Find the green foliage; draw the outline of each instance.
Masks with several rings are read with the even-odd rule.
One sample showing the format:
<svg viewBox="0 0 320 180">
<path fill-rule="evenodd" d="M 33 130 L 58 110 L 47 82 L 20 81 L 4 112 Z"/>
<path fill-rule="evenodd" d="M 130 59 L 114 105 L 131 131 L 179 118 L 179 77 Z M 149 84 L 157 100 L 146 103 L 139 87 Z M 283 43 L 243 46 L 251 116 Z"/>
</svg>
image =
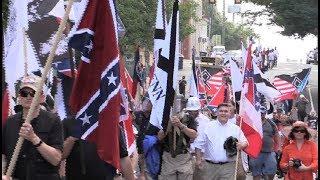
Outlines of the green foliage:
<svg viewBox="0 0 320 180">
<path fill-rule="evenodd" d="M 246 27 L 242 25 L 238 25 L 231 22 L 226 21 L 225 24 L 225 46 L 227 50 L 232 50 L 241 48 L 240 42 L 241 38 L 246 39 L 249 37 L 259 38 L 259 36 L 250 28 Z M 207 17 L 212 17 L 211 23 L 210 27 L 211 26 L 209 34 L 209 35 L 211 39 L 212 35 L 218 34 L 222 35 L 223 18 L 221 14 L 217 13 L 216 9 L 211 5 L 210 5 L 205 2 L 203 4 L 204 9 L 203 10 L 204 15 L 209 16 Z"/>
<path fill-rule="evenodd" d="M 121 1 L 117 1 L 117 5 L 121 19 L 126 29 L 126 33 L 124 37 L 120 39 L 120 43 L 121 49 L 125 52 L 134 52 L 137 45 L 144 47 L 148 50 L 151 50 L 153 46 L 153 40 L 152 42 L 153 36 L 154 28 L 156 13 L 156 8 L 157 2 L 148 0 L 123 0 Z"/>
<path fill-rule="evenodd" d="M 3 29 L 6 29 L 7 25 L 8 16 L 9 12 L 8 8 L 9 6 L 9 0 L 2 0 L 2 17 Z"/>
<path fill-rule="evenodd" d="M 191 20 L 192 18 L 195 22 L 199 21 L 199 17 L 196 16 L 196 11 L 198 4 L 193 1 L 189 1 L 182 3 L 180 6 L 180 21 L 179 25 L 180 29 L 180 41 L 181 41 L 194 32 L 195 32 L 195 27 L 189 23 Z"/>
<path fill-rule="evenodd" d="M 277 25 L 285 29 L 280 33 L 287 36 L 294 36 L 302 38 L 309 34 L 318 35 L 318 0 L 246 0 L 257 4 L 266 6 L 267 9 L 255 13 L 251 12 L 247 12 L 248 17 L 251 17 L 254 22 L 256 17 L 262 14 L 265 14 L 271 17 L 269 23 Z"/>
<path fill-rule="evenodd" d="M 145 47 L 147 51 L 152 51 L 153 47 L 153 39 L 156 16 L 157 0 L 123 0 L 121 1 L 117 1 L 117 5 L 119 10 L 120 16 L 126 29 L 126 33 L 124 37 L 120 41 L 120 46 L 122 50 L 127 53 L 133 53 L 135 49 L 136 45 L 140 45 L 141 47 Z M 197 21 L 196 12 L 197 4 L 193 1 L 189 1 L 180 4 L 180 41 L 195 31 L 195 28 L 187 23 L 192 19 Z M 169 22 L 169 18 L 171 18 L 173 2 L 173 0 L 167 0 L 166 5 L 166 10 L 167 22 Z"/>
</svg>

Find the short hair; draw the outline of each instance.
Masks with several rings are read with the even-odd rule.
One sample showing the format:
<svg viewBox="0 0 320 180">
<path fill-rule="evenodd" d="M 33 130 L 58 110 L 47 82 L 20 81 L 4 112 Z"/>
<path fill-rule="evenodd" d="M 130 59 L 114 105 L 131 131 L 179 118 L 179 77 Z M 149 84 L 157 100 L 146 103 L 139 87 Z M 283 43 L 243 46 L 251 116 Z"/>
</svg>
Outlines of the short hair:
<svg viewBox="0 0 320 180">
<path fill-rule="evenodd" d="M 218 105 L 217 109 L 220 109 L 220 107 L 225 107 L 229 108 L 231 106 L 227 103 L 222 103 Z"/>
<path fill-rule="evenodd" d="M 310 132 L 307 130 L 307 128 L 299 126 L 300 127 L 296 127 L 292 128 L 292 129 L 288 136 L 290 140 L 291 139 L 294 140 L 295 138 L 293 134 L 293 130 L 294 131 L 298 129 L 302 129 L 301 128 L 304 130 L 305 134 L 304 139 L 309 140 L 311 136 Z"/>
</svg>

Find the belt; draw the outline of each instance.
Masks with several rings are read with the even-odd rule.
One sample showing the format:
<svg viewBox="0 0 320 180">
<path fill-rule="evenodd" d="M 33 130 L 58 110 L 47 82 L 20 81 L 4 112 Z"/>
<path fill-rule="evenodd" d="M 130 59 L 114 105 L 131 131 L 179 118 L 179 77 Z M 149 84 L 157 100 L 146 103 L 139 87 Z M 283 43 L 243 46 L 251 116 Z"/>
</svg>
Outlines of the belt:
<svg viewBox="0 0 320 180">
<path fill-rule="evenodd" d="M 215 164 L 224 165 L 222 164 L 231 163 L 227 161 L 228 162 L 215 162 L 208 160 L 204 160 L 207 162 L 213 164 Z"/>
</svg>

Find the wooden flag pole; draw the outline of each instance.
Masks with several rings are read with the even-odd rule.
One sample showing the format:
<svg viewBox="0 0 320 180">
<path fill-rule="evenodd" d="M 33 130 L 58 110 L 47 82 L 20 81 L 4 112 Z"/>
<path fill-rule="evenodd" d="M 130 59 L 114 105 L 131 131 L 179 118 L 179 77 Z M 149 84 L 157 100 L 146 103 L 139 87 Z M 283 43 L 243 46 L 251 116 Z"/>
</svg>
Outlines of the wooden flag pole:
<svg viewBox="0 0 320 180">
<path fill-rule="evenodd" d="M 27 40 L 25 27 L 23 27 L 23 46 L 24 60 L 25 60 L 24 63 L 24 76 L 27 76 L 28 72 L 28 66 L 27 51 Z"/>
<path fill-rule="evenodd" d="M 238 179 L 237 178 L 238 164 L 240 151 L 238 150 L 237 149 L 236 160 L 235 169 L 234 176 L 234 180 Z M 243 121 L 241 117 L 240 116 L 240 120 L 239 124 L 240 130 L 239 135 L 241 135 L 241 131 L 242 121 Z M 239 141 L 240 143 L 240 140 Z"/>
<path fill-rule="evenodd" d="M 61 36 L 66 25 L 66 21 L 68 17 L 74 0 L 68 0 L 68 4 L 63 19 L 55 36 L 54 43 L 46 62 L 45 68 L 44 68 L 40 82 L 37 87 L 37 89 L 34 97 L 32 101 L 31 106 L 29 111 L 25 122 L 30 123 L 33 118 L 33 114 L 36 108 L 39 104 L 39 101 L 41 90 L 44 84 L 45 79 L 52 65 L 52 61 L 56 51 L 57 47 L 58 44 L 61 38 Z M 15 167 L 22 145 L 24 141 L 24 138 L 20 137 L 19 137 L 11 159 L 6 174 L 8 177 L 12 176 L 13 171 Z"/>
</svg>

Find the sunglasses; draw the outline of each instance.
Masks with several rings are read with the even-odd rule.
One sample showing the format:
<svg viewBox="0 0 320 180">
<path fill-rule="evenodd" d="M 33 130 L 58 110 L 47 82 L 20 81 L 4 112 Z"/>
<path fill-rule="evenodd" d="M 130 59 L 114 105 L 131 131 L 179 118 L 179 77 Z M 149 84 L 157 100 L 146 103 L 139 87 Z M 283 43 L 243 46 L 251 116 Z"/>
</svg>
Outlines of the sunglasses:
<svg viewBox="0 0 320 180">
<path fill-rule="evenodd" d="M 19 92 L 21 97 L 28 97 L 29 94 L 32 98 L 33 97 L 35 96 L 35 91 L 22 90 Z"/>
<path fill-rule="evenodd" d="M 295 133 L 301 132 L 299 133 L 305 133 L 305 130 L 302 129 L 298 130 L 300 129 L 296 130 L 291 131 Z"/>
</svg>

